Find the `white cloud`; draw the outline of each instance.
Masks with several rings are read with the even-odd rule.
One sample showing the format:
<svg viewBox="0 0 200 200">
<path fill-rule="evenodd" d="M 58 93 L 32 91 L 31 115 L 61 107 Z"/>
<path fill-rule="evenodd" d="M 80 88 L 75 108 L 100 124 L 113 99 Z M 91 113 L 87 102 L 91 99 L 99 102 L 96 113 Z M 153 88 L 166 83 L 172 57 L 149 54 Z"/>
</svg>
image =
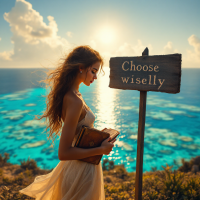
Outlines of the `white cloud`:
<svg viewBox="0 0 200 200">
<path fill-rule="evenodd" d="M 172 42 L 169 41 L 165 47 L 164 45 L 164 54 L 169 54 L 174 52 L 174 50 L 172 46 Z"/>
<path fill-rule="evenodd" d="M 195 36 L 196 35 L 191 35 L 188 39 L 189 44 L 195 49 L 191 50 L 186 49 L 186 54 L 184 53 L 182 53 L 182 68 L 199 68 L 200 64 L 200 39 Z M 168 54 L 181 53 L 178 50 L 173 47 L 173 43 L 170 41 L 164 46 L 163 50 L 163 54 Z"/>
<path fill-rule="evenodd" d="M 191 48 L 190 49 L 186 49 L 186 54 L 183 55 L 183 59 L 181 60 L 183 60 L 182 64 L 183 62 L 183 67 L 190 68 L 200 68 L 200 40 L 197 36 L 193 35 L 192 35 L 188 38 L 188 42 L 190 46 L 191 44 Z"/>
<path fill-rule="evenodd" d="M 132 45 L 132 44 L 126 42 L 117 48 L 116 51 L 112 52 L 102 52 L 101 54 L 103 55 L 105 62 L 105 66 L 109 66 L 109 63 L 110 57 L 131 56 L 142 56 L 142 53 L 146 47 L 148 47 L 150 53 L 151 51 L 152 53 L 152 49 L 153 49 L 151 44 L 148 44 L 148 46 L 145 46 L 143 45 L 141 40 L 138 39 L 137 43 L 136 45 Z"/>
<path fill-rule="evenodd" d="M 131 56 L 135 55 L 135 49 L 134 48 L 131 44 L 125 43 L 119 47 L 116 52 L 117 55 L 120 56 Z"/>
<path fill-rule="evenodd" d="M 0 52 L 0 61 L 1 59 L 4 60 L 11 60 L 11 56 L 14 54 L 13 50 L 9 51 Z"/>
<path fill-rule="evenodd" d="M 136 45 L 132 45 L 128 43 L 125 43 L 119 47 L 116 51 L 116 55 L 119 56 L 141 56 L 142 54 L 142 53 L 146 47 L 146 46 L 143 45 L 141 39 L 140 41 L 138 38 L 137 43 Z M 151 52 L 152 48 L 152 46 L 150 43 L 148 46 L 149 51 Z"/>
<path fill-rule="evenodd" d="M 17 0 L 15 5 L 10 12 L 4 14 L 4 19 L 10 24 L 11 30 L 13 34 L 11 41 L 15 47 L 12 51 L 0 53 L 0 60 L 5 59 L 5 57 L 8 62 L 4 65 L 15 67 L 41 67 L 41 65 L 46 63 L 51 62 L 58 58 L 64 50 L 69 48 L 70 46 L 66 39 L 62 38 L 57 35 L 58 29 L 56 22 L 52 16 L 48 16 L 47 18 L 49 22 L 48 25 L 43 21 L 43 17 L 37 11 L 32 8 L 32 4 L 23 0 Z"/>
<path fill-rule="evenodd" d="M 178 50 L 176 49 L 174 49 L 173 44 L 170 40 L 165 47 L 164 45 L 164 49 L 163 54 L 173 54 L 178 52 Z"/>
<path fill-rule="evenodd" d="M 196 35 L 191 35 L 188 39 L 189 44 L 194 47 L 194 50 L 190 51 L 192 50 L 187 50 L 188 55 L 189 59 L 193 60 L 194 61 L 199 63 L 200 65 L 200 39 L 195 36 Z"/>
<path fill-rule="evenodd" d="M 73 33 L 69 31 L 65 34 L 67 34 L 67 36 L 71 38 L 73 34 Z"/>
</svg>

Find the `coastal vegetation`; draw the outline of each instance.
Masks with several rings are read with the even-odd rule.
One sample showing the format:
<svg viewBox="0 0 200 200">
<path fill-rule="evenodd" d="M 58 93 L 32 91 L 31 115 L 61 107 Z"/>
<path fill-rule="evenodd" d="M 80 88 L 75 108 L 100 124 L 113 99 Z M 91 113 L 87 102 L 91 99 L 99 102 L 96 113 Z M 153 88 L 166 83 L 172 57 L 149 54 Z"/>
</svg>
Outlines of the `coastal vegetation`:
<svg viewBox="0 0 200 200">
<path fill-rule="evenodd" d="M 182 160 L 182 165 L 177 168 L 177 170 L 172 170 L 173 166 L 165 165 L 167 166 L 162 166 L 163 170 L 158 170 L 154 168 L 149 172 L 143 173 L 143 189 L 142 196 L 144 200 L 185 200 L 183 199 L 192 200 L 200 200 L 200 155 L 188 161 Z M 9 154 L 4 152 L 4 156 L 0 154 L 0 200 L 17 200 L 36 199 L 27 196 L 18 192 L 20 189 L 24 188 L 29 185 L 33 182 L 36 176 L 46 174 L 51 172 L 53 170 L 40 169 L 37 165 L 36 161 L 28 158 L 27 161 L 21 161 L 21 165 L 14 165 L 8 162 L 9 158 Z M 114 162 L 104 159 L 102 164 L 104 179 L 104 186 L 105 190 L 106 200 L 131 200 L 135 199 L 135 181 L 136 173 L 134 172 L 128 173 L 123 165 L 114 165 Z M 177 165 L 176 161 L 174 161 L 174 165 Z"/>
</svg>

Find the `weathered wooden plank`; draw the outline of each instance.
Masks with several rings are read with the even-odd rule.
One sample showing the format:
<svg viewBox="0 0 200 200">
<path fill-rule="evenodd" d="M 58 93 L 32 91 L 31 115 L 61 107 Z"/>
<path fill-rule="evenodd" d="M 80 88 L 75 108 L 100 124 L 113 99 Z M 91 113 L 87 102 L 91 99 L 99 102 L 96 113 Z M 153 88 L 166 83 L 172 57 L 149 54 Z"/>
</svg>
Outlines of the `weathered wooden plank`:
<svg viewBox="0 0 200 200">
<path fill-rule="evenodd" d="M 181 70 L 181 54 L 170 54 L 168 55 L 145 56 L 133 57 L 112 57 L 110 60 L 110 82 L 109 87 L 113 88 L 122 89 L 136 90 L 143 91 L 155 91 L 171 93 L 176 93 L 180 92 Z"/>
</svg>

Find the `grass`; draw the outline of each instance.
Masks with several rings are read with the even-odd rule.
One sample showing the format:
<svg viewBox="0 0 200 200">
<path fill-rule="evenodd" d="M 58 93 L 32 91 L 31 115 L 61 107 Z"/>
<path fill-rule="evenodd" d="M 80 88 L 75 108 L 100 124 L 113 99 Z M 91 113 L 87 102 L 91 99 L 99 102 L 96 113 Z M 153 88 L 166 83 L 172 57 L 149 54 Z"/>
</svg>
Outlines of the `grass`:
<svg viewBox="0 0 200 200">
<path fill-rule="evenodd" d="M 188 162 L 182 159 L 182 165 L 176 170 L 172 170 L 172 166 L 162 166 L 163 170 L 157 170 L 156 168 L 152 168 L 152 171 L 143 173 L 143 184 L 142 199 L 147 200 L 200 200 L 200 172 L 194 170 L 194 164 L 197 170 L 200 165 L 200 161 L 199 157 L 195 157 L 197 158 L 193 158 Z M 28 199 L 34 199 L 18 192 L 20 189 L 24 188 L 29 185 L 33 182 L 36 176 L 49 173 L 52 171 L 50 170 L 43 170 L 37 167 L 37 163 L 32 159 L 27 158 L 27 161 L 22 161 L 21 165 L 17 166 L 7 162 L 9 158 L 9 154 L 5 153 L 3 157 L 0 153 L 0 200 L 5 200 L 10 199 L 14 200 L 21 199 L 23 200 Z M 114 162 L 109 160 L 105 159 L 102 164 L 104 179 L 104 185 L 106 200 L 131 200 L 135 199 L 135 181 L 136 173 L 134 172 L 128 173 L 123 165 L 114 165 Z M 12 177 L 8 177 L 4 175 L 5 169 L 11 171 L 13 175 Z"/>
</svg>

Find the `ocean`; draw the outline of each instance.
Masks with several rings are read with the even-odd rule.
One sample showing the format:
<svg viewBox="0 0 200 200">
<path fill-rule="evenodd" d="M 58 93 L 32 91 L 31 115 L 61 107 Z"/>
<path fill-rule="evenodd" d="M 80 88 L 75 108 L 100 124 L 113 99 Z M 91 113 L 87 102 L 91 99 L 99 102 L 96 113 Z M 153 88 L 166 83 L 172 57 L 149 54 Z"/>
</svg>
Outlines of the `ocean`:
<svg viewBox="0 0 200 200">
<path fill-rule="evenodd" d="M 150 171 L 154 168 L 161 170 L 168 164 L 175 169 L 181 165 L 181 159 L 189 160 L 193 157 L 200 156 L 200 69 L 195 69 L 183 68 L 182 71 L 180 93 L 173 94 L 158 92 L 147 92 L 146 120 L 144 142 L 143 168 L 143 172 Z M 47 138 L 48 135 L 44 132 L 45 124 L 40 121 L 35 119 L 35 115 L 41 115 L 46 106 L 45 100 L 45 96 L 48 92 L 43 84 L 39 83 L 45 76 L 41 69 L 0 69 L 0 154 L 9 153 L 10 158 L 9 162 L 20 165 L 20 161 L 27 160 L 28 158 L 36 160 L 38 166 L 44 169 L 52 169 L 59 163 L 58 154 L 59 137 L 56 138 L 54 148 L 49 147 L 51 143 Z M 111 153 L 102 157 L 101 164 L 105 158 L 114 161 L 114 165 L 123 164 L 128 172 L 136 171 L 137 141 L 138 122 L 139 112 L 139 102 L 140 92 L 136 90 L 122 90 L 109 88 L 109 68 L 104 68 L 105 72 L 105 76 L 99 76 L 97 80 L 89 87 L 81 84 L 80 91 L 84 99 L 95 115 L 94 127 L 101 130 L 106 127 L 117 129 L 120 133 Z M 176 161 L 176 166 L 173 162 Z"/>
</svg>

